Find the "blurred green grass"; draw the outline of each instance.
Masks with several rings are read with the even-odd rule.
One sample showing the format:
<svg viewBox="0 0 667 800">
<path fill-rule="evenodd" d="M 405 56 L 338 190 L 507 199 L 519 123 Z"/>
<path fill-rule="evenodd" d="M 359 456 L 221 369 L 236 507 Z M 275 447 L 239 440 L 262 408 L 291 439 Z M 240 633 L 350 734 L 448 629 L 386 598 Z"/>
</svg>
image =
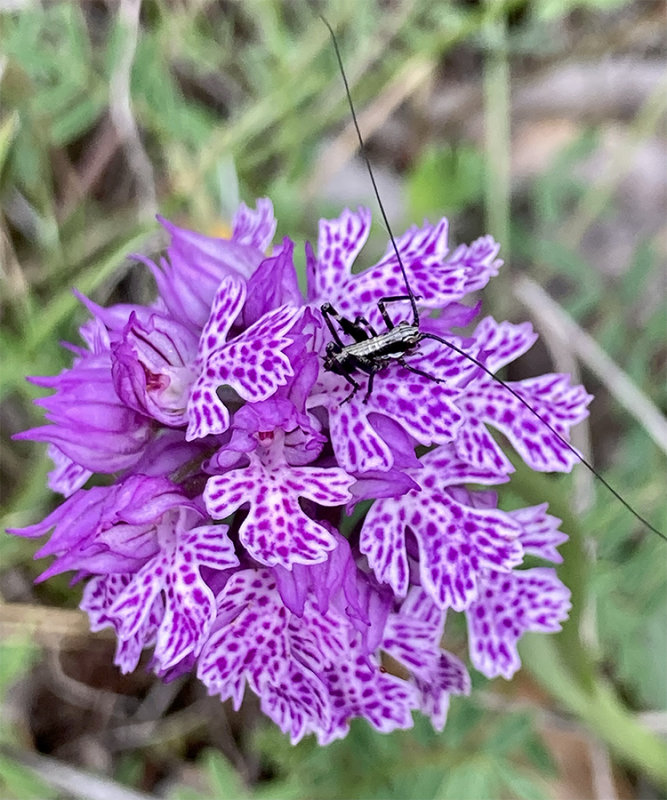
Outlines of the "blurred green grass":
<svg viewBox="0 0 667 800">
<path fill-rule="evenodd" d="M 485 312 L 526 318 L 511 295 L 512 275 L 527 274 L 546 287 L 661 410 L 667 408 L 663 243 L 657 230 L 637 236 L 619 274 L 605 274 L 593 265 L 585 237 L 624 223 L 622 199 L 617 192 L 629 168 L 622 160 L 592 181 L 581 168 L 602 149 L 611 122 L 625 124 L 632 147 L 642 148 L 664 124 L 664 112 L 646 102 L 630 121 L 624 115 L 577 120 L 573 135 L 527 179 L 502 186 L 494 177 L 510 167 L 507 95 L 541 67 L 616 55 L 653 56 L 650 46 L 617 39 L 613 31 L 642 30 L 654 18 L 651 4 L 620 2 L 399 2 L 388 5 L 344 0 L 322 6 L 337 31 L 358 110 L 375 109 L 369 146 L 381 169 L 400 173 L 406 224 L 447 213 L 458 242 L 491 230 L 505 232 L 512 263 L 485 298 Z M 37 392 L 23 377 L 57 372 L 70 362 L 59 341 L 77 341 L 77 328 L 86 316 L 71 293 L 72 285 L 102 303 L 150 295 L 151 285 L 124 258 L 130 252 L 158 253 L 161 243 L 147 192 L 119 138 L 109 111 L 110 88 L 120 68 L 129 33 L 115 6 L 59 2 L 0 12 L 0 197 L 2 216 L 1 420 L 3 437 L 39 423 L 40 413 L 29 404 Z M 239 190 L 243 200 L 269 195 L 276 208 L 279 236 L 314 240 L 318 216 L 339 211 L 336 202 L 313 191 L 313 182 L 350 119 L 327 31 L 305 3 L 253 0 L 249 2 L 144 2 L 131 77 L 131 102 L 153 177 L 158 210 L 183 225 L 212 233 L 228 220 Z M 419 722 L 415 731 L 382 738 L 355 724 L 349 739 L 323 751 L 306 742 L 291 750 L 274 731 L 262 731 L 256 741 L 235 730 L 236 763 L 255 794 L 276 797 L 543 797 L 554 765 L 522 712 L 492 712 L 474 697 L 454 703 L 445 735 L 437 737 Z M 667 710 L 665 544 L 650 536 L 597 485 L 585 513 L 572 510 L 572 480 L 544 480 L 536 486 L 520 479 L 515 490 L 524 502 L 550 501 L 572 535 L 571 561 L 589 561 L 563 576 L 580 600 L 559 652 L 573 663 L 573 679 L 611 680 L 627 712 Z M 598 395 L 590 421 L 594 458 L 624 495 L 658 526 L 667 527 L 664 454 L 596 381 L 583 373 L 588 388 Z M 50 510 L 55 500 L 43 486 L 48 465 L 41 446 L 3 442 L 3 526 L 28 524 Z M 77 605 L 64 583 L 32 589 L 34 542 L 0 537 L 4 600 L 61 607 Z M 424 96 L 436 97 L 439 82 L 452 87 L 471 79 L 487 87 L 469 109 L 500 135 L 485 142 L 460 123 L 451 130 L 423 123 Z M 111 778 L 147 787 L 151 770 L 181 776 L 146 744 L 108 762 Z M 221 747 L 216 735 L 199 730 L 167 748 L 184 770 L 206 746 Z M 401 122 L 404 138 L 395 144 L 382 128 L 390 113 Z M 554 368 L 543 348 L 526 366 L 534 373 Z M 423 73 L 414 101 L 399 92 L 405 82 Z M 605 26 L 613 32 L 591 47 L 589 34 Z M 199 766 L 209 783 L 217 773 L 203 755 Z M 54 704 L 48 730 L 58 730 L 57 700 Z M 386 237 L 378 229 L 374 248 Z M 384 98 L 390 112 L 377 111 Z"/>
</svg>

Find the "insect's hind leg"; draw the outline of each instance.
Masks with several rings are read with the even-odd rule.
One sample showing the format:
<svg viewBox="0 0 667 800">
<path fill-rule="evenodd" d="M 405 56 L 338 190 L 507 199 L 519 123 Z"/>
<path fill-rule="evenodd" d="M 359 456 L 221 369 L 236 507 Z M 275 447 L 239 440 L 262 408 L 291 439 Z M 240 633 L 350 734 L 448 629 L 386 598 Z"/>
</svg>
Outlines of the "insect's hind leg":
<svg viewBox="0 0 667 800">
<path fill-rule="evenodd" d="M 396 302 L 412 302 L 412 299 L 410 295 L 398 295 L 394 296 L 384 297 L 377 301 L 377 305 L 386 327 L 390 330 L 394 328 L 395 324 L 391 319 L 386 309 L 386 304 Z M 415 324 L 419 321 L 415 320 Z"/>
<path fill-rule="evenodd" d="M 407 363 L 403 357 L 397 359 L 398 363 L 403 367 L 411 372 L 415 373 L 432 381 L 438 383 L 442 383 L 446 382 L 426 372 Z"/>
</svg>

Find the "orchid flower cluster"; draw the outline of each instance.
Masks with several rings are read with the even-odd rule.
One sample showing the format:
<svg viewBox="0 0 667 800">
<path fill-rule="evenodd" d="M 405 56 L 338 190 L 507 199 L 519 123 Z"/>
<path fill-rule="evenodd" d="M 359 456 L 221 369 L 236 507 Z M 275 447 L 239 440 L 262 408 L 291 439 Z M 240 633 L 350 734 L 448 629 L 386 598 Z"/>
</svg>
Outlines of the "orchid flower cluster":
<svg viewBox="0 0 667 800">
<path fill-rule="evenodd" d="M 212 238 L 162 222 L 171 237 L 166 255 L 157 265 L 141 257 L 157 283 L 157 299 L 149 306 L 126 304 L 104 308 L 79 295 L 92 317 L 80 328 L 83 346 L 71 346 L 74 364 L 57 376 L 30 379 L 56 393 L 38 400 L 50 422 L 16 437 L 46 442 L 54 465 L 48 485 L 67 499 L 40 523 L 11 532 L 28 538 L 52 534 L 36 556 L 56 556 L 38 581 L 69 570 L 84 583 L 82 605 L 94 630 L 112 626 L 118 639 L 115 662 L 124 673 L 136 669 L 144 650 L 151 649 L 150 668 L 165 681 L 193 671 L 211 693 L 240 706 L 246 686 L 259 697 L 262 710 L 295 742 L 312 732 L 323 745 L 347 734 L 351 718 L 362 717 L 381 732 L 411 727 L 413 709 L 428 715 L 437 730 L 444 726 L 450 697 L 471 691 L 465 663 L 441 647 L 447 611 L 464 613 L 467 620 L 470 664 L 486 676 L 510 678 L 520 665 L 516 644 L 525 631 L 556 632 L 569 611 L 569 593 L 550 566 L 521 568 L 526 555 L 558 563 L 557 546 L 566 539 L 545 505 L 503 512 L 493 486 L 506 482 L 514 468 L 490 430 L 500 431 L 531 469 L 569 472 L 577 457 L 515 397 L 467 357 L 431 339 L 405 356 L 413 371 L 393 360 L 377 374 L 372 394 L 355 393 L 345 377 L 322 369 L 329 334 L 319 308 L 326 301 L 351 321 L 361 314 L 381 330 L 377 301 L 406 291 L 393 247 L 374 267 L 353 274 L 352 267 L 368 236 L 372 215 L 363 208 L 320 223 L 317 250 L 306 244 L 307 294 L 300 291 L 289 238 L 271 247 L 276 225 L 269 200 L 238 210 L 229 239 Z M 472 323 L 480 307 L 462 302 L 498 272 L 498 246 L 489 235 L 450 251 L 447 220 L 410 229 L 396 242 L 421 312 L 421 329 L 445 338 L 494 372 L 526 352 L 537 338 L 530 325 L 482 319 L 465 338 L 451 332 Z M 563 374 L 549 374 L 509 384 L 563 437 L 585 416 L 590 397 Z M 398 302 L 390 307 L 397 320 L 410 314 Z"/>
</svg>

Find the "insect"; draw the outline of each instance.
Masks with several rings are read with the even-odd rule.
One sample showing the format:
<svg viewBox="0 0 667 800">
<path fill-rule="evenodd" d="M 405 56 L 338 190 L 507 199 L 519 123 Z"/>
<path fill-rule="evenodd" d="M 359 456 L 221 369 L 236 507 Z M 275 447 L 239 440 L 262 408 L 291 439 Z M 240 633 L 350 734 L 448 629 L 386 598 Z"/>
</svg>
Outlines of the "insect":
<svg viewBox="0 0 667 800">
<path fill-rule="evenodd" d="M 329 31 L 345 88 L 347 99 L 360 147 L 360 152 L 365 163 L 379 208 L 398 262 L 406 290 L 405 294 L 382 298 L 377 305 L 386 327 L 384 332 L 378 333 L 365 317 L 359 315 L 353 321 L 341 316 L 329 302 L 321 305 L 321 312 L 332 337 L 326 348 L 324 369 L 344 377 L 353 387 L 352 391 L 342 402 L 348 402 L 362 387 L 353 375 L 360 372 L 369 375 L 364 402 L 371 397 L 375 376 L 395 361 L 408 370 L 437 382 L 441 380 L 410 365 L 404 357 L 414 351 L 423 339 L 433 339 L 448 347 L 470 361 L 511 394 L 566 447 L 577 457 L 580 461 L 632 515 L 650 530 L 667 542 L 667 535 L 652 524 L 629 503 L 582 454 L 575 448 L 537 411 L 515 390 L 476 358 L 449 341 L 434 334 L 421 331 L 417 298 L 411 288 L 400 253 L 383 205 L 359 125 L 336 36 L 327 19 L 319 15 Z M 412 321 L 393 322 L 386 310 L 387 303 L 410 301 Z M 340 330 L 355 341 L 347 345 L 342 341 L 334 323 L 338 324 Z"/>
<path fill-rule="evenodd" d="M 393 359 L 410 371 L 435 381 L 439 380 L 406 362 L 404 356 L 416 348 L 421 340 L 428 336 L 419 329 L 419 316 L 415 298 L 412 294 L 382 298 L 377 304 L 387 330 L 379 335 L 365 317 L 359 316 L 352 322 L 339 314 L 330 303 L 323 304 L 320 310 L 333 338 L 327 345 L 324 365 L 325 369 L 345 377 L 354 389 L 343 402 L 350 400 L 361 387 L 352 375 L 357 370 L 369 375 L 364 401 L 367 402 L 372 393 L 374 375 L 386 368 Z M 407 300 L 411 302 L 413 313 L 413 322 L 401 321 L 395 326 L 386 309 L 387 303 Z M 354 339 L 354 343 L 346 345 L 342 342 L 332 320 L 336 320 L 342 332 Z"/>
<path fill-rule="evenodd" d="M 353 387 L 352 391 L 342 402 L 347 402 L 362 388 L 354 376 L 354 372 L 362 372 L 368 375 L 368 379 L 364 402 L 368 401 L 372 393 L 374 377 L 394 360 L 406 369 L 436 382 L 441 380 L 411 365 L 404 357 L 414 351 L 422 340 L 428 338 L 437 340 L 444 344 L 449 344 L 433 334 L 423 332 L 420 328 L 420 321 L 417 298 L 412 291 L 401 256 L 390 227 L 379 193 L 370 162 L 367 156 L 336 37 L 328 21 L 320 16 L 331 35 L 353 120 L 362 152 L 380 209 L 394 249 L 406 288 L 407 294 L 384 297 L 378 301 L 377 306 L 387 330 L 379 334 L 364 316 L 357 316 L 353 322 L 339 314 L 330 302 L 324 303 L 320 310 L 333 339 L 327 344 L 324 369 L 344 377 Z M 387 304 L 407 301 L 411 304 L 412 322 L 403 320 L 395 325 L 386 309 Z M 335 321 L 343 333 L 355 341 L 350 344 L 344 344 L 333 321 Z"/>
</svg>

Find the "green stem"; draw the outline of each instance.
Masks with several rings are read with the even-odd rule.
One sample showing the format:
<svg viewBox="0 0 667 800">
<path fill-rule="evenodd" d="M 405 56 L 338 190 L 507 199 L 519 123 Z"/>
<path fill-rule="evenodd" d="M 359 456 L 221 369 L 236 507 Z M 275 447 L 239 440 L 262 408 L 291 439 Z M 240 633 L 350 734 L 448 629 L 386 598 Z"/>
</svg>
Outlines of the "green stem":
<svg viewBox="0 0 667 800">
<path fill-rule="evenodd" d="M 541 635 L 527 635 L 521 643 L 521 655 L 537 682 L 566 708 L 584 722 L 609 748 L 616 758 L 646 775 L 660 788 L 667 789 L 667 744 L 640 724 L 637 720 L 623 705 L 611 687 L 597 679 L 590 691 L 584 690 L 570 670 L 554 638 Z"/>
<path fill-rule="evenodd" d="M 502 245 L 505 262 L 509 261 L 510 231 L 509 221 L 510 201 L 510 79 L 506 35 L 506 4 L 501 0 L 486 0 L 487 13 L 484 25 L 484 31 L 487 48 L 484 70 L 486 176 L 485 181 L 486 228 Z"/>
<path fill-rule="evenodd" d="M 590 563 L 584 547 L 584 533 L 578 517 L 570 511 L 567 493 L 567 480 L 555 481 L 540 473 L 533 472 L 515 460 L 517 470 L 512 488 L 530 503 L 541 502 L 548 498 L 551 512 L 563 520 L 562 527 L 571 537 L 560 549 L 565 560 L 558 573 L 572 592 L 572 612 L 561 633 L 553 637 L 526 636 L 521 646 L 522 659 L 537 681 L 564 706 L 592 729 L 618 759 L 645 773 L 658 785 L 667 788 L 667 745 L 640 724 L 622 703 L 612 688 L 601 680 L 590 652 L 582 643 L 580 634 L 581 612 L 586 603 Z"/>
</svg>

